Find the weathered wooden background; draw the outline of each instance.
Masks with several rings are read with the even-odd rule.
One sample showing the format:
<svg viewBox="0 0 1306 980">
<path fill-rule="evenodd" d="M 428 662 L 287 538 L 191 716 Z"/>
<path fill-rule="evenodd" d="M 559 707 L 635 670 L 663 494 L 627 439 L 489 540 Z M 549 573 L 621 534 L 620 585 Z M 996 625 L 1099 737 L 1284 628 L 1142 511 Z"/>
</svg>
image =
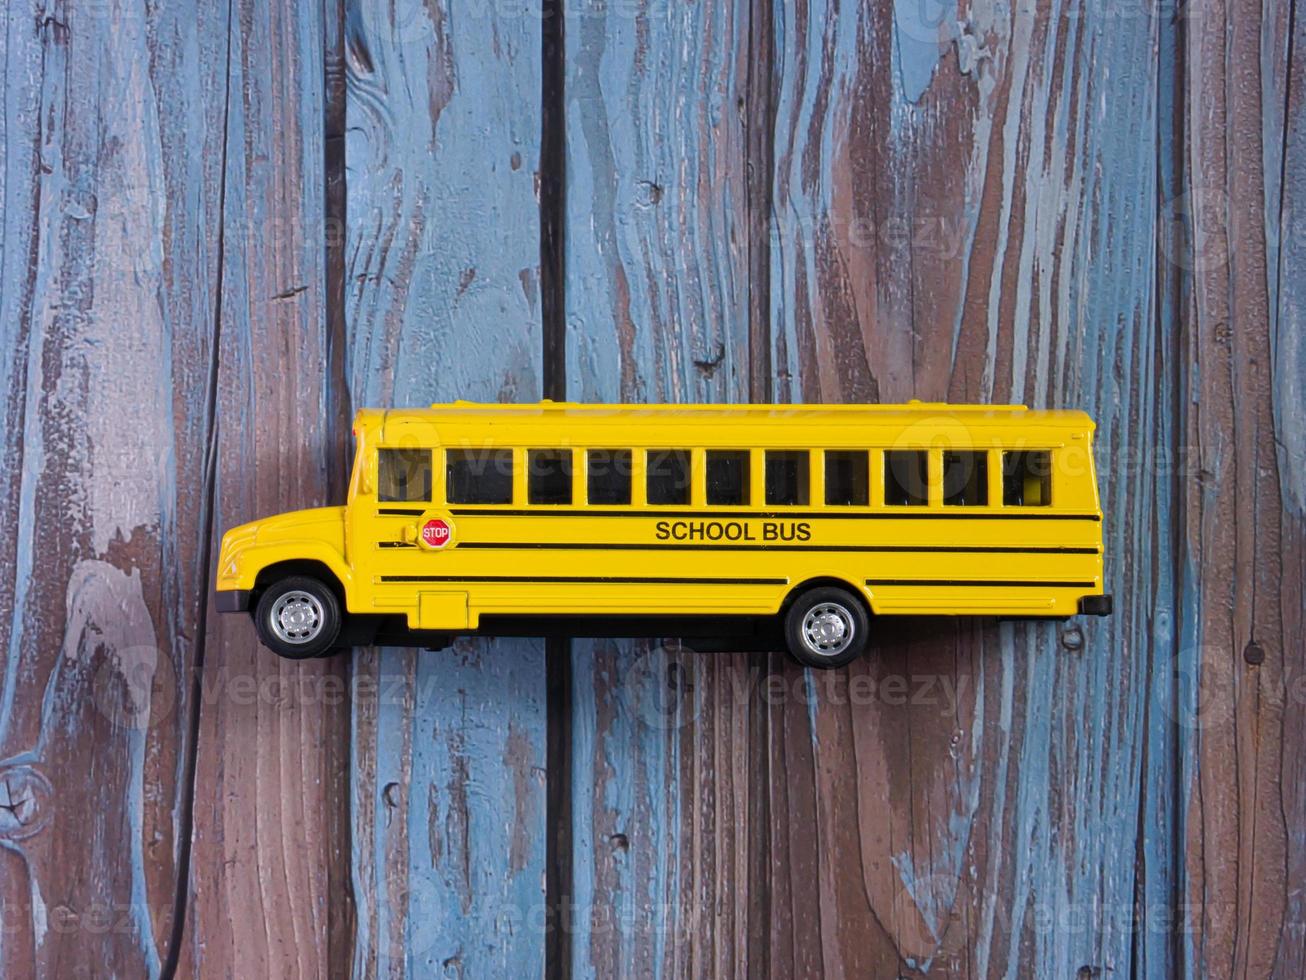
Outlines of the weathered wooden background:
<svg viewBox="0 0 1306 980">
<path fill-rule="evenodd" d="M 757 976 L 1302 977 L 1306 972 L 1306 90 L 1295 3 L 1142 0 L 454 0 L 9 0 L 0 33 L 0 390 L 3 394 L 0 555 L 0 962 L 4 976 Z M 362 650 L 350 660 L 287 665 L 258 648 L 248 622 L 213 614 L 211 586 L 216 537 L 233 522 L 342 498 L 353 408 L 448 399 L 527 400 L 546 395 L 587 400 L 1010 400 L 1089 409 L 1098 419 L 1115 618 L 1058 625 L 902 622 L 884 626 L 877 655 L 846 671 L 810 676 L 777 655 L 695 656 L 672 642 L 462 642 L 449 652 Z"/>
</svg>

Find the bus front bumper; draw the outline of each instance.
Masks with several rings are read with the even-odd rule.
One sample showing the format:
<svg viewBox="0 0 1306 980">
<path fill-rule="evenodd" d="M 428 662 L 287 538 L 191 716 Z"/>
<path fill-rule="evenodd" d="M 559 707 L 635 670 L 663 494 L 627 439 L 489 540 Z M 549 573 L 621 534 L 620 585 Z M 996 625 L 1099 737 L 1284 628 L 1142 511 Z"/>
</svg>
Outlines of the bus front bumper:
<svg viewBox="0 0 1306 980">
<path fill-rule="evenodd" d="M 250 607 L 251 590 L 224 590 L 216 592 L 216 607 L 218 612 L 247 612 Z"/>
<path fill-rule="evenodd" d="M 1108 595 L 1083 596 L 1079 602 L 1079 614 L 1090 616 L 1110 616 L 1113 612 L 1113 595 Z"/>
</svg>

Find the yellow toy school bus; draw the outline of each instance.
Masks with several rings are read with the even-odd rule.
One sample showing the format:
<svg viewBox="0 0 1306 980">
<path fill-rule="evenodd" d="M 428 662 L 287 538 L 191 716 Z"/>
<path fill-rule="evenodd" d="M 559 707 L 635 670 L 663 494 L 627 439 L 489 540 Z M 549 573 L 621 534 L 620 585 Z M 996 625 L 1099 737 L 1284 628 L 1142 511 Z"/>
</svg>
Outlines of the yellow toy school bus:
<svg viewBox="0 0 1306 980">
<path fill-rule="evenodd" d="M 865 649 L 874 617 L 909 614 L 1063 617 L 1111 612 L 1111 597 L 1104 594 L 1102 521 L 1092 453 L 1093 422 L 1081 412 L 913 403 L 904 406 L 471 404 L 462 402 L 420 410 L 361 410 L 355 423 L 356 455 L 346 504 L 274 516 L 232 529 L 223 538 L 218 567 L 218 610 L 252 612 L 261 641 L 283 657 L 319 656 L 349 644 L 381 642 L 435 645 L 463 633 L 538 633 L 553 628 L 575 635 L 727 635 L 776 625 L 797 660 L 821 668 L 847 663 Z"/>
</svg>

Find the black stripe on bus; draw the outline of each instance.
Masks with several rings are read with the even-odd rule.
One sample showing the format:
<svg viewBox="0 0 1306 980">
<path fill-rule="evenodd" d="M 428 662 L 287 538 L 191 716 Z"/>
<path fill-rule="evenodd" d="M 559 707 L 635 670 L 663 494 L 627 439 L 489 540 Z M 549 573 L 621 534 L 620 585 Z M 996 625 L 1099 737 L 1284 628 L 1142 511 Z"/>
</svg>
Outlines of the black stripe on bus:
<svg viewBox="0 0 1306 980">
<path fill-rule="evenodd" d="M 451 508 L 450 513 L 457 516 L 532 516 L 537 517 L 654 518 L 765 519 L 906 520 L 1075 520 L 1101 522 L 1101 515 L 1082 513 L 1015 513 L 879 512 L 800 511 L 638 510 L 625 511 L 572 509 L 568 510 L 530 509 Z"/>
<path fill-rule="evenodd" d="M 381 576 L 380 580 L 387 583 L 398 582 L 498 583 L 634 584 L 689 584 L 720 585 L 787 585 L 789 580 L 785 578 L 719 578 L 663 577 L 581 576 L 509 576 L 487 575 L 412 575 L 408 576 Z"/>
<path fill-rule="evenodd" d="M 869 586 L 936 586 L 959 587 L 1004 587 L 1057 588 L 1097 588 L 1097 582 L 1034 581 L 996 580 L 977 581 L 973 580 L 879 580 L 867 579 L 865 583 Z"/>
<path fill-rule="evenodd" d="M 382 541 L 377 544 L 382 548 L 414 548 L 417 546 L 414 543 L 402 541 Z"/>
<path fill-rule="evenodd" d="M 391 508 L 378 508 L 377 514 L 385 516 L 420 516 L 425 513 L 425 509 Z"/>
<path fill-rule="evenodd" d="M 456 546 L 462 549 L 481 549 L 504 550 L 526 549 L 549 550 L 607 550 L 618 551 L 641 550 L 698 551 L 822 552 L 895 553 L 1020 554 L 1056 554 L 1101 555 L 1100 549 L 1050 546 L 1046 547 L 867 545 L 810 545 L 638 543 L 586 542 L 463 542 Z"/>
</svg>

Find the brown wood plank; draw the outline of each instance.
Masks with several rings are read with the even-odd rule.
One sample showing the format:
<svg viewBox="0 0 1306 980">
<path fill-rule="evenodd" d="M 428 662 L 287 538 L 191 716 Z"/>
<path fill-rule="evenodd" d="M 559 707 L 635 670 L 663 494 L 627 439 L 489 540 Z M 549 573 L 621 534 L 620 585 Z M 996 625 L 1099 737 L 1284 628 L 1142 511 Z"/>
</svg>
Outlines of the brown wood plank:
<svg viewBox="0 0 1306 980">
<path fill-rule="evenodd" d="M 1295 683 L 1306 664 L 1301 632 L 1306 593 L 1301 453 L 1303 422 L 1300 303 L 1301 247 L 1292 228 L 1294 206 L 1300 197 L 1302 67 L 1290 60 L 1291 9 L 1234 2 L 1209 6 L 1183 37 L 1188 68 L 1183 105 L 1184 198 L 1175 205 L 1195 246 L 1184 298 L 1185 372 L 1181 403 L 1189 455 L 1183 502 L 1185 641 L 1197 686 L 1185 770 L 1187 965 L 1195 975 L 1297 976 L 1304 958 L 1298 874 L 1303 867 L 1300 693 Z"/>
<path fill-rule="evenodd" d="M 344 382 L 327 315 L 323 84 L 326 30 L 321 7 L 240 0 L 232 6 L 226 74 L 222 197 L 220 299 L 213 386 L 211 555 L 222 532 L 239 523 L 293 509 L 342 502 L 346 472 Z M 217 614 L 208 595 L 208 614 L 200 622 L 204 644 L 195 768 L 189 904 L 177 972 L 198 976 L 320 976 L 343 973 L 351 943 L 347 855 L 349 691 L 344 663 L 334 661 L 284 662 L 259 645 L 248 617 Z"/>
<path fill-rule="evenodd" d="M 1139 838 L 1145 805 L 1171 813 L 1172 795 L 1143 777 L 1151 753 L 1166 746 L 1154 728 L 1151 662 L 1168 662 L 1172 650 L 1151 617 L 1170 602 L 1169 486 L 1136 461 L 1171 443 L 1174 376 L 1168 338 L 1154 319 L 1156 21 L 1145 17 L 1123 30 L 1120 16 L 1075 3 L 1018 8 L 971 4 L 952 18 L 920 23 L 920 11 L 870 1 L 845 9 L 814 2 L 778 6 L 773 277 L 774 387 L 780 399 L 1010 401 L 1089 409 L 1097 418 L 1113 588 L 1121 601 L 1115 619 L 1055 626 L 913 620 L 882 623 L 878 653 L 808 703 L 792 696 L 771 709 L 773 793 L 774 914 L 769 947 L 772 975 L 1007 975 L 1091 975 L 1123 972 L 1137 956 L 1163 971 L 1168 953 L 1164 934 L 1103 927 L 1071 928 L 1053 915 L 1132 908 L 1136 887 L 1166 892 L 1174 872 Z"/>
<path fill-rule="evenodd" d="M 1295 5 L 1276 13 L 1268 32 L 1274 43 L 1267 45 L 1268 81 L 1266 142 L 1271 151 L 1266 175 L 1267 211 L 1267 273 L 1271 285 L 1270 378 L 1274 446 L 1282 506 L 1278 561 L 1266 556 L 1277 572 L 1281 621 L 1282 674 L 1285 692 L 1281 736 L 1281 791 L 1286 838 L 1284 909 L 1275 940 L 1274 976 L 1306 976 L 1306 895 L 1294 884 L 1306 879 L 1306 771 L 1297 763 L 1306 751 L 1306 639 L 1306 486 L 1306 404 L 1302 396 L 1301 378 L 1306 377 L 1306 239 L 1291 230 L 1306 204 L 1306 128 L 1302 123 L 1306 94 L 1306 62 L 1302 59 L 1305 23 Z M 1274 96 L 1283 92 L 1283 115 L 1275 112 Z M 1277 175 L 1273 164 L 1276 141 L 1282 154 Z M 1275 519 L 1271 513 L 1265 520 L 1272 525 Z"/>
</svg>

